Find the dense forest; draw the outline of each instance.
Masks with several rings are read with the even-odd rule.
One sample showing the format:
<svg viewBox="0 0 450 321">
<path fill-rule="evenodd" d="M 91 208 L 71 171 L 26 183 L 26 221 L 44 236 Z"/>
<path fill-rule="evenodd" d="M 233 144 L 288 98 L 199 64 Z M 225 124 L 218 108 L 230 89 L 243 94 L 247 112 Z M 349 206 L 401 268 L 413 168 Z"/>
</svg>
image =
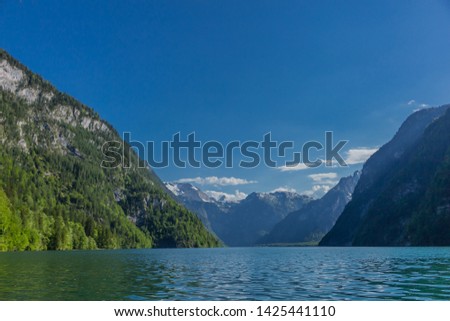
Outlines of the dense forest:
<svg viewBox="0 0 450 321">
<path fill-rule="evenodd" d="M 220 245 L 219 241 L 205 229 L 200 220 L 170 197 L 160 181 L 150 168 L 138 165 L 143 163 L 129 146 L 121 140 L 117 132 L 91 109 L 68 95 L 60 92 L 39 76 L 31 72 L 4 51 L 0 50 L 0 225 L 0 250 L 56 250 L 112 248 L 173 247 L 207 247 Z M 125 151 L 123 160 L 128 166 L 101 167 L 104 144 L 114 141 Z"/>
</svg>

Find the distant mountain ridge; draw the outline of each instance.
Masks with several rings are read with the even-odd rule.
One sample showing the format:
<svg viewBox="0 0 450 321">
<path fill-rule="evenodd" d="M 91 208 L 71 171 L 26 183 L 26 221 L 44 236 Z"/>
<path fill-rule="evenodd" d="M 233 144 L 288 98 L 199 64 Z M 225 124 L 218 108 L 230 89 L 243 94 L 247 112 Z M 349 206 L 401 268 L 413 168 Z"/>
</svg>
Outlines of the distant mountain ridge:
<svg viewBox="0 0 450 321">
<path fill-rule="evenodd" d="M 352 199 L 329 233 L 322 240 L 319 245 L 330 246 L 394 246 L 417 245 L 450 245 L 450 104 L 436 108 L 425 109 L 414 113 L 404 122 L 393 139 L 377 151 L 364 165 L 359 183 L 357 185 Z"/>
<path fill-rule="evenodd" d="M 228 206 L 226 202 L 220 202 L 209 196 L 202 191 L 200 189 L 189 183 L 165 183 L 167 189 L 173 194 L 175 199 L 176 199 L 187 208 L 197 215 L 208 230 L 214 232 L 209 216 L 219 215 L 222 213 L 226 212 Z"/>
<path fill-rule="evenodd" d="M 300 209 L 313 199 L 307 196 L 289 192 L 274 192 L 272 193 L 251 193 L 243 200 L 232 207 L 229 211 L 227 216 L 221 216 L 216 219 L 213 228 L 216 232 L 220 228 L 217 234 L 225 243 L 231 246 L 246 246 L 255 245 L 260 238 L 270 232 L 275 225 L 283 219 L 291 212 Z M 223 229 L 224 225 L 227 228 Z"/>
<path fill-rule="evenodd" d="M 301 208 L 306 204 L 312 200 L 310 197 L 290 192 L 253 193 L 249 194 L 246 198 L 238 202 L 228 202 L 224 200 L 219 201 L 205 194 L 198 188 L 190 184 L 182 183 L 166 183 L 166 187 L 175 193 L 177 198 L 188 208 L 192 211 L 197 214 L 204 224 L 220 238 L 226 245 L 233 246 L 248 246 L 255 245 L 258 240 L 264 235 L 268 234 L 275 224 L 282 220 L 287 214 Z"/>
<path fill-rule="evenodd" d="M 95 111 L 60 91 L 16 60 L 5 51 L 0 50 L 0 250 L 55 250 L 109 248 L 163 247 L 193 247 L 216 246 L 220 243 L 203 226 L 198 218 L 172 199 L 159 179 L 121 138 L 111 125 L 101 119 Z M 118 141 L 125 150 L 124 161 L 131 166 L 126 168 L 112 164 L 107 169 L 100 166 L 111 146 L 104 143 Z"/>
<path fill-rule="evenodd" d="M 300 209 L 290 213 L 284 219 L 274 226 L 270 233 L 259 240 L 258 243 L 267 245 L 274 244 L 281 244 L 308 243 L 319 242 L 322 238 L 332 227 L 344 209 L 346 205 L 352 198 L 352 194 L 360 176 L 360 172 L 356 171 L 353 175 L 341 178 L 337 185 L 332 188 L 320 199 L 313 200 Z"/>
</svg>

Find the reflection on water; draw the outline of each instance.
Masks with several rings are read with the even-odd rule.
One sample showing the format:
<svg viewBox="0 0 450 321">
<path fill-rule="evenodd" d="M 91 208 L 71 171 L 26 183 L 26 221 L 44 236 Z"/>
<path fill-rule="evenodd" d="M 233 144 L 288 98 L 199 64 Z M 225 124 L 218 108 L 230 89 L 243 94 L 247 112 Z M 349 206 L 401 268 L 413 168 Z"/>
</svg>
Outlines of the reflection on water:
<svg viewBox="0 0 450 321">
<path fill-rule="evenodd" d="M 450 300 L 450 248 L 224 248 L 220 249 L 177 249 L 51 252 L 0 253 L 0 300 L 298 300 Z"/>
</svg>

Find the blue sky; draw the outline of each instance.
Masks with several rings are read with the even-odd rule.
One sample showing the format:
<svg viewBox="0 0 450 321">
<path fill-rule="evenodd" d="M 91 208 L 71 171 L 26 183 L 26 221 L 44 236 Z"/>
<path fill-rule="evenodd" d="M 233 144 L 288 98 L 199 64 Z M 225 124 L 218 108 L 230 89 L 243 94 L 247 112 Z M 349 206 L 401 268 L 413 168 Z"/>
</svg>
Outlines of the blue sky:
<svg viewBox="0 0 450 321">
<path fill-rule="evenodd" d="M 93 108 L 120 132 L 129 131 L 134 139 L 145 141 L 166 141 L 179 131 L 184 138 L 193 131 L 200 141 L 216 140 L 225 144 L 231 141 L 262 140 L 264 133 L 271 132 L 274 139 L 295 141 L 297 148 L 309 140 L 324 141 L 324 131 L 333 131 L 335 140 L 344 139 L 349 141 L 344 150 L 344 154 L 353 149 L 353 157 L 382 145 L 392 137 L 404 119 L 415 109 L 450 103 L 450 1 L 198 1 L 24 1 L 0 1 L 0 46 L 55 85 Z M 301 192 L 327 189 L 340 177 L 362 167 L 362 163 L 356 163 L 344 168 L 319 168 L 294 171 L 283 171 L 262 166 L 252 169 L 233 168 L 199 169 L 169 167 L 155 171 L 165 181 L 184 179 L 196 182 L 204 190 L 228 193 L 274 190 L 281 187 Z"/>
</svg>

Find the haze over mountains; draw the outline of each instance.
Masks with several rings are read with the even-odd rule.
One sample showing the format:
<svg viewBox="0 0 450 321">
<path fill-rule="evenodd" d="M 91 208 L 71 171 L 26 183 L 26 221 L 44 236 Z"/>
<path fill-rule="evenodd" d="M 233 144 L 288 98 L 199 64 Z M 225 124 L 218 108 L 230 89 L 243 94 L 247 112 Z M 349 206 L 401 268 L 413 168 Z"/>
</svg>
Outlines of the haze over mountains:
<svg viewBox="0 0 450 321">
<path fill-rule="evenodd" d="M 206 226 L 218 236 L 228 246 L 251 246 L 259 244 L 274 244 L 318 242 L 324 234 L 329 231 L 347 203 L 359 178 L 360 173 L 356 172 L 351 176 L 342 178 L 339 183 L 320 199 L 315 200 L 308 196 L 295 193 L 282 191 L 267 193 L 252 193 L 243 200 L 236 202 L 228 202 L 224 199 L 218 200 L 208 196 L 197 187 L 187 183 L 166 183 L 166 185 L 184 205 L 198 215 Z"/>
<path fill-rule="evenodd" d="M 310 197 L 289 192 L 257 193 L 252 193 L 242 200 L 230 202 L 223 198 L 218 200 L 207 195 L 198 188 L 188 183 L 166 183 L 167 186 L 185 206 L 197 214 L 208 228 L 216 234 L 226 245 L 233 246 L 246 246 L 255 245 L 256 241 L 262 236 L 270 232 L 273 226 L 281 220 L 289 213 L 302 207 L 307 203 L 312 200 Z"/>
<path fill-rule="evenodd" d="M 128 145 L 123 143 L 117 132 L 94 111 L 68 95 L 62 93 L 38 75 L 33 73 L 0 48 L 0 250 L 22 250 L 120 248 L 155 247 L 199 247 L 220 245 L 217 239 L 206 230 L 198 218 L 172 199 L 159 179 L 150 168 L 138 164 L 145 165 Z M 115 147 L 125 150 L 123 162 L 130 166 L 126 168 L 116 163 L 106 162 L 106 168 L 100 166 L 104 157 L 105 146 L 108 156 Z M 120 146 L 103 145 L 115 140 Z"/>
<path fill-rule="evenodd" d="M 333 226 L 347 204 L 352 199 L 352 194 L 360 176 L 360 172 L 356 171 L 352 176 L 341 178 L 338 184 L 331 189 L 321 198 L 310 202 L 300 209 L 291 213 L 277 224 L 273 228 L 270 233 L 259 240 L 258 243 L 265 244 L 293 244 L 298 243 L 319 242 L 322 238 Z"/>
</svg>

